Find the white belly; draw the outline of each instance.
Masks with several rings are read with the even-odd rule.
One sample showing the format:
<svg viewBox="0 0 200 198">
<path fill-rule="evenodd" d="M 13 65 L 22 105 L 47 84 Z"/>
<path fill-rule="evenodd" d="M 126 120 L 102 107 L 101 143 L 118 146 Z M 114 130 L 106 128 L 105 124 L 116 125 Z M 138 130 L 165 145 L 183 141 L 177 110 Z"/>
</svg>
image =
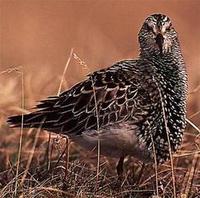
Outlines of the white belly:
<svg viewBox="0 0 200 198">
<path fill-rule="evenodd" d="M 98 131 L 94 130 L 90 131 L 87 131 L 78 136 L 72 136 L 71 138 L 72 140 L 88 150 L 93 151 L 97 151 L 98 139 L 100 143 L 100 153 L 103 155 L 120 158 L 123 155 L 131 155 L 137 158 L 142 161 L 147 162 L 151 161 L 151 159 L 149 153 L 146 148 L 144 144 L 139 144 L 138 139 L 136 135 L 137 127 L 132 125 L 131 126 L 126 123 L 119 123 L 121 124 L 117 124 L 110 126 Z"/>
</svg>

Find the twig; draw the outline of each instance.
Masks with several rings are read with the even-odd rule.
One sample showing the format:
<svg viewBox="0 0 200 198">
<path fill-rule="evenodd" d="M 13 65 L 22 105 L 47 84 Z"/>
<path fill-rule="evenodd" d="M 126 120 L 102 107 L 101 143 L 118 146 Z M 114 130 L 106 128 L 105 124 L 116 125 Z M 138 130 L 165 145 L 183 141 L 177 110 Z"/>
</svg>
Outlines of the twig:
<svg viewBox="0 0 200 198">
<path fill-rule="evenodd" d="M 25 105 L 25 100 L 24 83 L 24 76 L 23 67 L 21 66 L 17 66 L 15 67 L 11 67 L 1 72 L 0 71 L 0 75 L 7 73 L 9 74 L 10 73 L 14 71 L 15 72 L 19 74 L 20 74 L 21 78 L 21 109 L 24 109 Z M 17 163 L 15 179 L 15 184 L 14 195 L 17 196 L 18 183 L 19 169 L 20 162 L 21 156 L 22 145 L 23 131 L 24 114 L 23 110 L 21 115 L 22 117 L 22 118 L 20 130 L 20 134 L 19 145 L 18 152 Z"/>
<path fill-rule="evenodd" d="M 89 68 L 85 62 L 74 52 L 73 54 L 73 58 L 82 66 L 83 66 L 83 68 L 89 71 Z"/>
<path fill-rule="evenodd" d="M 189 93 L 189 94 L 193 94 L 199 91 L 200 89 L 200 83 L 196 88 Z"/>
<path fill-rule="evenodd" d="M 68 67 L 73 54 L 73 48 L 71 48 L 70 54 L 66 63 L 62 76 L 59 86 L 57 94 L 59 96 L 61 92 L 63 83 L 64 81 L 65 75 Z"/>
<path fill-rule="evenodd" d="M 67 150 L 68 145 L 66 144 L 64 149 L 60 155 L 54 167 L 55 169 L 57 167 L 60 161 L 66 152 Z"/>
<path fill-rule="evenodd" d="M 157 160 L 155 147 L 154 142 L 152 135 L 153 134 L 150 134 L 151 138 L 153 151 L 154 159 L 155 171 L 156 185 L 156 196 L 160 197 L 159 196 L 158 183 L 158 169 Z"/>
<path fill-rule="evenodd" d="M 22 67 L 20 66 L 13 66 L 15 67 L 11 67 L 7 69 L 0 72 L 0 75 L 7 73 L 9 74 L 9 73 L 13 72 L 13 71 L 21 74 Z"/>
<path fill-rule="evenodd" d="M 97 179 L 96 179 L 98 183 L 98 179 L 100 171 L 100 143 L 99 130 L 100 128 L 99 123 L 99 119 L 98 108 L 97 103 L 96 92 L 94 86 L 94 82 L 91 76 L 93 90 L 94 94 L 95 107 L 96 113 L 97 126 L 98 138 L 97 153 Z"/>
<path fill-rule="evenodd" d="M 22 111 L 22 118 L 20 130 L 20 134 L 19 147 L 18 151 L 17 166 L 15 180 L 15 186 L 14 195 L 17 196 L 18 182 L 19 167 L 20 163 L 21 155 L 22 145 L 23 131 L 24 115 Z M 20 71 L 21 77 L 21 108 L 24 109 L 25 105 L 25 101 L 24 86 L 24 74 L 23 70 Z"/>
<path fill-rule="evenodd" d="M 184 197 L 189 197 L 190 192 L 192 187 L 194 175 L 196 170 L 197 170 L 197 167 L 199 159 L 199 155 L 196 153 L 195 153 L 192 163 L 190 171 L 188 173 L 188 179 L 186 185 L 182 190 L 182 193 L 180 193 L 184 195 Z"/>
<path fill-rule="evenodd" d="M 194 157 L 192 163 L 191 168 L 189 172 L 187 172 L 188 178 L 187 183 L 185 188 L 182 188 L 182 193 L 181 193 L 183 197 L 188 197 L 191 190 L 194 176 L 196 170 L 198 165 L 199 157 L 199 152 L 195 152 L 194 155 Z M 193 122 L 188 119 L 185 120 L 199 133 L 198 136 L 200 135 L 200 130 Z"/>
<path fill-rule="evenodd" d="M 66 143 L 65 158 L 65 177 L 64 178 L 66 179 L 68 174 L 68 170 L 69 158 L 69 153 L 70 147 L 69 149 L 70 145 L 70 141 L 68 137 L 66 137 Z"/>
<path fill-rule="evenodd" d="M 57 95 L 58 96 L 60 95 L 62 88 L 62 87 L 65 77 L 66 72 L 70 62 L 73 54 L 73 50 L 75 49 L 71 48 L 70 53 L 70 54 L 66 63 L 62 76 L 58 90 Z M 65 173 L 65 177 L 66 179 L 68 169 L 69 157 L 69 148 L 70 142 L 68 137 L 66 135 L 66 159 L 65 157 L 66 161 L 66 165 L 65 163 L 66 167 L 65 167 L 66 169 Z"/>
<path fill-rule="evenodd" d="M 25 171 L 23 175 L 21 180 L 20 185 L 23 186 L 24 181 L 26 177 L 31 163 L 33 158 L 33 156 L 35 149 L 38 139 L 40 131 L 41 131 L 41 127 L 39 128 L 38 128 L 35 136 L 33 146 L 32 147 L 30 156 L 29 156 Z"/>
<path fill-rule="evenodd" d="M 69 192 L 64 191 L 56 188 L 50 187 L 44 187 L 40 186 L 42 187 L 37 187 L 33 188 L 33 191 L 38 190 L 44 190 L 48 192 L 49 191 L 55 192 L 67 195 L 67 197 L 74 197 L 74 194 L 73 194 Z"/>
<path fill-rule="evenodd" d="M 51 160 L 50 162 L 51 158 L 50 160 L 51 157 L 50 154 L 51 156 L 50 152 L 51 148 L 50 150 L 51 140 L 51 132 L 49 132 L 48 141 L 47 149 L 46 152 L 46 156 L 45 154 L 47 162 L 46 166 L 48 167 L 46 167 L 49 172 L 51 165 Z"/>
<path fill-rule="evenodd" d="M 154 77 L 153 79 L 156 84 L 157 85 L 160 97 L 161 104 L 162 108 L 162 112 L 164 121 L 165 128 L 167 136 L 168 145 L 169 149 L 169 154 L 171 167 L 172 177 L 173 193 L 174 198 L 176 198 L 176 183 L 175 179 L 174 170 L 173 159 L 171 146 L 169 134 L 170 132 L 167 124 L 167 120 L 166 117 L 164 104 L 162 95 L 161 90 L 156 80 L 155 79 Z"/>
<path fill-rule="evenodd" d="M 94 87 L 94 81 L 91 75 L 90 77 L 92 84 L 93 91 L 94 95 L 95 109 L 96 113 L 97 127 L 98 136 L 97 149 L 97 179 L 96 179 L 98 183 L 98 178 L 100 171 L 100 145 L 99 130 L 100 126 L 99 123 L 99 119 L 98 108 L 97 104 L 96 91 Z M 75 60 L 77 60 L 78 63 L 84 67 L 85 70 L 86 68 L 89 72 L 89 69 L 86 63 L 83 61 L 82 60 L 76 53 L 73 53 L 73 56 Z"/>
<path fill-rule="evenodd" d="M 168 126 L 167 127 L 167 122 L 164 108 L 164 104 L 163 102 L 161 93 L 160 92 L 161 97 L 160 95 L 161 98 L 162 108 L 164 118 L 164 122 L 167 135 L 168 144 L 169 148 L 169 153 L 171 166 L 172 176 L 172 180 L 173 190 L 174 198 L 176 198 L 176 184 L 174 172 L 173 158 L 172 153 L 171 145 L 169 135 L 169 131 L 170 133 Z"/>
<path fill-rule="evenodd" d="M 191 121 L 187 118 L 186 117 L 186 121 L 200 134 L 200 129 Z"/>
<path fill-rule="evenodd" d="M 193 114 L 189 116 L 189 119 L 191 119 L 199 114 L 200 114 L 200 111 L 198 111 Z"/>
</svg>

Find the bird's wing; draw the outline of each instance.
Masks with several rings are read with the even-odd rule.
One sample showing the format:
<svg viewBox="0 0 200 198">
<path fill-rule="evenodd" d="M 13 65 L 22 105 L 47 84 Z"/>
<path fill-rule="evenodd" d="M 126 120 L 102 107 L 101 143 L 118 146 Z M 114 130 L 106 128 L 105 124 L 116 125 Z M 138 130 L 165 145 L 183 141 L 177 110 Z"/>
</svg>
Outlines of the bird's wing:
<svg viewBox="0 0 200 198">
<path fill-rule="evenodd" d="M 136 65 L 136 61 L 123 61 L 119 62 L 107 69 L 100 70 L 88 76 L 86 80 L 75 85 L 69 90 L 64 92 L 57 97 L 53 97 L 46 99 L 36 106 L 39 110 L 27 115 L 24 115 L 23 121 L 24 123 L 24 127 L 40 127 L 49 130 L 66 134 L 74 133 L 76 134 L 80 134 L 84 131 L 92 130 L 96 130 L 113 123 L 120 122 L 129 119 L 137 105 L 138 92 L 140 91 L 140 84 L 136 76 L 138 73 Z M 9 117 L 8 122 L 15 126 L 20 126 L 21 122 L 20 116 Z"/>
</svg>

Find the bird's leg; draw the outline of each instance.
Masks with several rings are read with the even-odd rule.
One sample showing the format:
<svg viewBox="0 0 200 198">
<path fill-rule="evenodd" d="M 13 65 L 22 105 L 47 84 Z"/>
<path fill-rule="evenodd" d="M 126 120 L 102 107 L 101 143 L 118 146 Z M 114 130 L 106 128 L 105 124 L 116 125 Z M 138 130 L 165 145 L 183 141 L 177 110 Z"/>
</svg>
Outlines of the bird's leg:
<svg viewBox="0 0 200 198">
<path fill-rule="evenodd" d="M 140 170 L 137 178 L 136 184 L 139 184 L 141 180 L 141 178 L 143 174 L 143 172 L 145 168 L 145 163 L 143 162 Z"/>
<path fill-rule="evenodd" d="M 123 176 L 123 166 L 124 158 L 126 157 L 122 156 L 121 156 L 119 160 L 116 168 L 117 168 L 118 179 L 121 179 Z"/>
</svg>

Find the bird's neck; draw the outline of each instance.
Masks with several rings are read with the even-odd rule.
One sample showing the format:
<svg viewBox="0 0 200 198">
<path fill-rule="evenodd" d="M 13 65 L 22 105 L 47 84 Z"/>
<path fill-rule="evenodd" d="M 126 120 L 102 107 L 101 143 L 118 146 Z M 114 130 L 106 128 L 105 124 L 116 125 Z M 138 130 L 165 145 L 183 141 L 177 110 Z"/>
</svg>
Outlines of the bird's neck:
<svg viewBox="0 0 200 198">
<path fill-rule="evenodd" d="M 140 52 L 139 57 L 142 59 L 155 60 L 153 59 L 160 60 L 169 60 L 173 61 L 175 60 L 178 64 L 178 61 L 179 59 L 182 65 L 183 59 L 183 58 L 180 48 L 181 50 L 180 45 L 178 39 L 175 39 L 173 42 L 169 52 L 164 53 L 160 52 L 160 49 L 152 47 L 142 47 L 140 48 Z"/>
<path fill-rule="evenodd" d="M 172 147 L 172 151 L 175 151 L 179 145 L 182 139 L 182 135 L 186 124 L 185 122 L 186 112 L 186 105 L 187 83 L 187 77 L 186 73 L 185 64 L 179 47 L 176 46 L 171 53 L 165 54 L 161 56 L 159 55 L 153 55 L 141 54 L 139 60 L 143 61 L 148 64 L 143 64 L 149 72 L 153 80 L 157 87 L 160 99 L 160 100 L 156 102 L 155 108 L 157 109 L 161 108 L 159 112 L 164 112 L 158 115 L 158 121 L 154 121 L 157 123 L 160 119 L 160 124 L 154 128 L 154 126 L 150 127 L 154 129 L 153 138 L 155 141 L 155 149 L 159 152 L 157 157 L 162 159 L 162 157 L 166 158 L 165 154 L 161 153 L 159 147 L 160 143 L 157 139 L 157 134 L 165 134 L 166 129 L 165 122 L 165 118 L 166 120 L 167 126 L 169 130 L 170 141 Z M 167 136 L 163 136 L 166 143 L 167 141 Z"/>
<path fill-rule="evenodd" d="M 160 77 L 164 77 L 167 82 L 173 81 L 174 79 L 178 80 L 179 81 L 180 79 L 180 88 L 185 90 L 186 89 L 185 85 L 187 81 L 187 78 L 186 69 L 183 57 L 181 52 L 180 47 L 178 40 L 174 42 L 174 44 L 171 49 L 171 52 L 165 53 L 166 54 L 162 54 L 155 52 L 149 52 L 145 50 L 141 50 L 141 52 L 139 58 L 141 60 L 146 60 L 151 63 L 152 66 L 155 74 L 156 74 L 159 80 Z"/>
<path fill-rule="evenodd" d="M 159 88 L 164 89 L 165 89 L 166 85 L 168 87 L 173 85 L 175 87 L 171 87 L 175 90 L 175 95 L 181 92 L 181 97 L 183 101 L 186 99 L 187 87 L 187 76 L 186 69 L 183 57 L 180 48 L 178 41 L 177 41 L 173 47 L 170 53 L 162 54 L 151 54 L 151 55 L 146 53 L 142 54 L 141 52 L 140 57 L 140 59 L 149 61 L 152 67 L 153 75 L 155 78 L 159 83 L 161 87 Z"/>
</svg>

